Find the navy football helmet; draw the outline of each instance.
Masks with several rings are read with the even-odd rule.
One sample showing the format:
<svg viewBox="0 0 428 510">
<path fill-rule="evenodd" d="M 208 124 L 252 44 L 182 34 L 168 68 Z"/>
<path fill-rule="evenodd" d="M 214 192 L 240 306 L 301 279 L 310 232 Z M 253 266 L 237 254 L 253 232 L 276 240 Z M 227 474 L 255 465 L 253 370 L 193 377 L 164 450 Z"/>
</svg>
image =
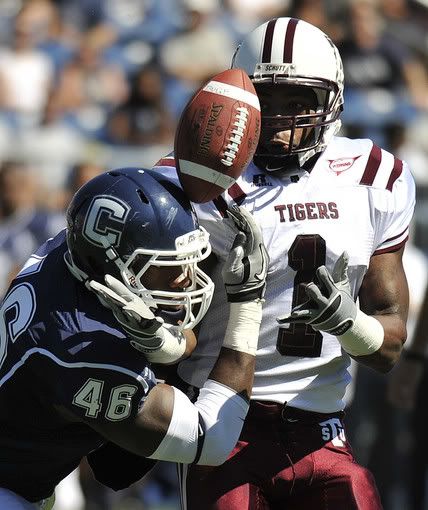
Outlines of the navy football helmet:
<svg viewBox="0 0 428 510">
<path fill-rule="evenodd" d="M 214 286 L 210 278 L 198 267 L 198 263 L 211 253 L 208 233 L 199 225 L 194 209 L 180 187 L 171 180 L 151 170 L 136 168 L 122 168 L 99 175 L 80 188 L 74 196 L 67 210 L 67 246 L 66 262 L 73 275 L 82 281 L 94 280 L 104 283 L 104 275 L 109 274 L 119 279 L 134 293 L 138 295 L 152 308 L 182 306 L 184 312 L 180 329 L 193 327 L 204 315 L 210 304 Z M 174 267 L 187 277 L 188 285 L 185 289 L 163 289 L 149 288 L 145 274 L 153 267 Z"/>
</svg>

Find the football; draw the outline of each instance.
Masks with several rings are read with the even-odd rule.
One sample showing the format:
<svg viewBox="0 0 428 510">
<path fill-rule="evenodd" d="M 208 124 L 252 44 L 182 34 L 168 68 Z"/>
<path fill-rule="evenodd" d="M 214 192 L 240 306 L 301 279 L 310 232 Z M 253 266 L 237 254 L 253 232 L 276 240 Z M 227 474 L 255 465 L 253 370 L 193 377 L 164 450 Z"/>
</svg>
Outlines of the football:
<svg viewBox="0 0 428 510">
<path fill-rule="evenodd" d="M 260 132 L 260 104 L 254 87 L 247 74 L 241 69 L 230 69 L 216 75 L 195 93 L 181 114 L 175 137 L 174 149 L 177 171 L 182 187 L 191 201 L 198 203 L 208 202 L 217 197 L 230 187 L 242 173 L 252 159 L 258 143 Z"/>
</svg>

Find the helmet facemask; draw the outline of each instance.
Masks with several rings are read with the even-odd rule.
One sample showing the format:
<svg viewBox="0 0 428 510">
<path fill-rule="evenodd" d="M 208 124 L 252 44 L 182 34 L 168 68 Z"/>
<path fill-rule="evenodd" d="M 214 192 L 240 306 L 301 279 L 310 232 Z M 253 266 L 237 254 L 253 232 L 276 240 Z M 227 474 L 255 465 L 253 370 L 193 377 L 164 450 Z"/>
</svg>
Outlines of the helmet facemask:
<svg viewBox="0 0 428 510">
<path fill-rule="evenodd" d="M 208 257 L 211 251 L 208 233 L 199 225 L 194 209 L 182 190 L 172 181 L 154 171 L 131 167 L 104 173 L 85 184 L 74 196 L 67 210 L 67 251 L 65 255 L 65 261 L 71 273 L 91 290 L 89 283 L 92 279 L 104 285 L 105 275 L 110 275 L 118 279 L 134 294 L 141 297 L 149 307 L 162 311 L 168 308 L 175 311 L 168 326 L 180 329 L 191 328 L 199 322 L 207 310 L 211 301 L 214 285 L 210 278 L 198 267 L 198 263 Z M 177 277 L 183 277 L 181 281 L 176 282 Z M 178 319 L 181 325 L 175 326 Z"/>
<path fill-rule="evenodd" d="M 193 328 L 204 316 L 210 305 L 214 289 L 214 285 L 211 279 L 198 267 L 198 263 L 207 258 L 211 252 L 211 246 L 208 241 L 209 234 L 201 226 L 199 229 L 176 238 L 176 249 L 168 251 L 164 250 L 160 251 L 141 248 L 136 249 L 126 261 L 119 258 L 115 260 L 123 281 L 129 289 L 143 299 L 146 304 L 152 308 L 165 311 L 164 312 L 181 310 L 180 325 L 175 327 L 180 330 Z M 186 287 L 168 288 L 164 285 L 160 288 L 150 282 L 153 278 L 148 276 L 154 268 L 171 268 L 171 274 L 181 275 L 186 282 Z"/>
<path fill-rule="evenodd" d="M 279 111 L 266 115 L 262 115 L 262 131 L 259 145 L 254 158 L 257 165 L 268 170 L 266 165 L 287 171 L 294 164 L 301 167 L 314 155 L 324 150 L 330 140 L 340 128 L 339 116 L 342 110 L 343 98 L 343 67 L 340 55 L 336 47 L 328 36 L 316 27 L 302 20 L 286 17 L 279 17 L 263 23 L 246 36 L 236 50 L 230 67 L 244 69 L 257 89 L 265 84 L 284 89 L 287 94 L 286 87 L 301 86 L 313 91 L 317 98 L 316 105 L 311 112 L 300 112 L 294 115 L 284 114 Z M 288 150 L 274 152 L 267 150 L 263 130 L 275 127 L 290 132 L 292 140 L 288 145 Z M 300 142 L 296 143 L 297 134 L 304 129 L 310 130 L 310 135 L 298 136 Z"/>
<path fill-rule="evenodd" d="M 262 79 L 257 81 L 253 79 L 257 92 L 261 96 L 265 85 L 274 85 L 284 92 L 284 98 L 291 92 L 301 89 L 308 97 L 312 94 L 312 104 L 299 113 L 282 113 L 280 109 L 272 110 L 267 113 L 263 113 L 263 101 L 261 97 L 262 108 L 261 117 L 261 131 L 260 140 L 255 155 L 255 162 L 269 171 L 269 167 L 275 170 L 287 164 L 291 156 L 297 156 L 301 165 L 311 156 L 325 147 L 326 133 L 333 125 L 338 123 L 338 118 L 341 111 L 339 90 L 336 83 L 325 81 L 283 77 L 275 75 L 271 78 Z M 275 138 L 274 134 L 289 131 L 288 148 L 280 144 L 276 147 L 271 141 Z"/>
</svg>

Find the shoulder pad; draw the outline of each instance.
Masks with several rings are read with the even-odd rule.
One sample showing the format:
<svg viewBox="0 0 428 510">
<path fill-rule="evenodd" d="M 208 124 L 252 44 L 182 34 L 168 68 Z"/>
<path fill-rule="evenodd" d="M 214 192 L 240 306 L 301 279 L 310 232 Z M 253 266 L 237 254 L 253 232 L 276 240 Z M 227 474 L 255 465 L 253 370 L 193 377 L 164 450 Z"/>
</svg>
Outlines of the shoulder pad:
<svg viewBox="0 0 428 510">
<path fill-rule="evenodd" d="M 387 151 L 381 148 L 369 139 L 351 139 L 343 137 L 335 137 L 325 152 L 324 157 L 330 170 L 339 174 L 353 182 L 353 184 L 391 191 L 395 182 L 401 174 L 403 169 L 403 161 Z"/>
</svg>

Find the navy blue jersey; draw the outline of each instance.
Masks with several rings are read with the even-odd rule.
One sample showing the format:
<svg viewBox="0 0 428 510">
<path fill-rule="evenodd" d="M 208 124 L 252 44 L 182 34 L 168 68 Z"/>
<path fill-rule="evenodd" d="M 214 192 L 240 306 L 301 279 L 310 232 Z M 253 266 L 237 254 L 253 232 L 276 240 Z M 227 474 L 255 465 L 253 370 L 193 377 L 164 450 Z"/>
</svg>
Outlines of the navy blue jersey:
<svg viewBox="0 0 428 510">
<path fill-rule="evenodd" d="M 110 311 L 101 305 L 96 296 L 70 274 L 64 260 L 66 250 L 65 230 L 42 246 L 29 260 L 11 285 L 1 306 L 0 329 L 0 485 L 16 492 L 32 502 L 50 496 L 59 481 L 78 465 L 82 457 L 103 444 L 105 440 L 89 425 L 106 421 L 111 422 L 133 419 L 149 391 L 155 384 L 154 374 L 144 356 L 132 347 Z"/>
</svg>

